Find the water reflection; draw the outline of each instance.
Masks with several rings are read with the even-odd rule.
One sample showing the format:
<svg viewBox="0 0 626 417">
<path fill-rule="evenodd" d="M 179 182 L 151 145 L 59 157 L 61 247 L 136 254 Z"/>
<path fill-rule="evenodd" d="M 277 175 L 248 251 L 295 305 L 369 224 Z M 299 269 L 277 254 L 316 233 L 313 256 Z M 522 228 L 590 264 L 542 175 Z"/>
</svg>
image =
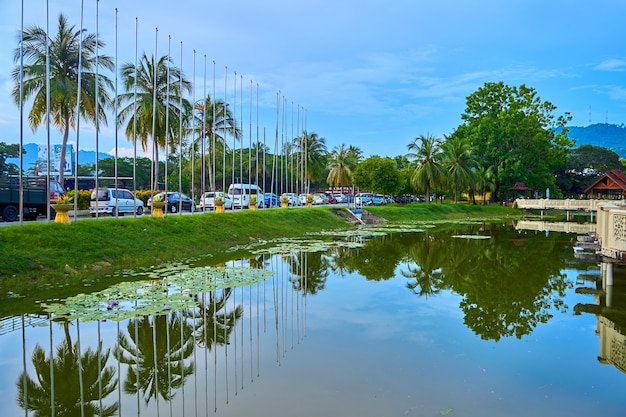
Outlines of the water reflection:
<svg viewBox="0 0 626 417">
<path fill-rule="evenodd" d="M 182 415 L 177 410 L 191 409 L 194 414 L 215 412 L 220 401 L 226 404 L 243 389 L 245 380 L 254 381 L 260 374 L 261 338 L 273 337 L 277 364 L 304 336 L 306 293 L 315 293 L 323 288 L 321 275 L 327 275 L 321 266 L 313 268 L 310 274 L 303 269 L 320 261 L 320 257 L 302 253 L 294 253 L 283 257 L 252 257 L 230 263 L 239 267 L 266 268 L 272 271 L 271 278 L 250 287 L 232 287 L 188 295 L 193 299 L 194 307 L 159 315 L 142 315 L 119 322 L 101 320 L 90 322 L 60 320 L 60 326 L 50 321 L 48 338 L 52 348 L 52 341 L 58 338 L 60 327 L 63 337 L 52 355 L 38 342 L 32 351 L 32 366 L 25 363 L 16 383 L 19 408 L 48 416 L 104 416 L 140 414 L 158 415 L 170 408 L 170 415 Z M 23 316 L 21 326 L 23 334 L 23 358 L 27 356 L 27 326 Z M 80 327 L 88 327 L 90 336 L 81 338 Z M 95 309 L 86 305 L 91 315 Z M 93 339 L 94 326 L 98 334 Z M 118 398 L 112 395 L 118 389 Z M 106 336 L 101 337 L 101 327 Z"/>
<path fill-rule="evenodd" d="M 47 356 L 45 350 L 41 345 L 37 344 L 32 354 L 32 363 L 37 380 L 33 379 L 26 372 L 22 372 L 17 381 L 17 402 L 21 408 L 42 416 L 51 416 L 55 415 L 72 417 L 87 416 L 113 416 L 118 409 L 118 404 L 114 403 L 107 406 L 103 405 L 103 401 L 115 390 L 118 384 L 114 368 L 106 365 L 110 353 L 110 349 L 102 350 L 102 343 L 98 341 L 96 350 L 89 348 L 82 354 L 79 341 L 72 343 L 68 336 L 57 346 L 55 353 Z"/>
<path fill-rule="evenodd" d="M 601 363 L 613 365 L 622 372 L 626 373 L 626 284 L 624 276 L 614 277 L 614 266 L 610 263 L 602 263 L 600 268 L 591 270 L 578 275 L 576 292 L 587 296 L 593 299 L 593 303 L 579 303 L 573 308 L 577 314 L 588 313 L 594 314 L 597 320 L 596 331 L 600 343 L 598 359 Z"/>
<path fill-rule="evenodd" d="M 294 249 L 276 254 L 252 254 L 228 263 L 225 268 L 248 268 L 272 271 L 264 281 L 210 290 L 194 290 L 197 280 L 188 288 L 178 288 L 187 298 L 179 309 L 157 308 L 166 314 L 140 314 L 121 320 L 76 320 L 46 323 L 46 327 L 26 325 L 28 317 L 22 317 L 22 363 L 19 371 L 2 364 L 2 373 L 11 377 L 16 407 L 36 415 L 57 416 L 205 416 L 216 413 L 230 415 L 225 405 L 242 403 L 233 416 L 273 409 L 256 404 L 270 397 L 272 403 L 285 403 L 286 414 L 298 414 L 298 404 L 288 404 L 295 392 L 310 393 L 311 400 L 327 398 L 324 386 L 340 376 L 373 374 L 351 382 L 355 391 L 334 391 L 340 400 L 345 395 L 358 397 L 362 385 L 374 381 L 399 394 L 415 376 L 428 371 L 429 387 L 445 387 L 469 380 L 473 390 L 465 402 L 472 403 L 482 380 L 462 369 L 487 361 L 496 342 L 507 361 L 538 370 L 514 349 L 528 352 L 529 348 L 509 347 L 547 326 L 555 316 L 566 317 L 573 312 L 595 314 L 600 345 L 599 361 L 626 370 L 626 297 L 624 272 L 616 267 L 615 286 L 596 269 L 579 273 L 575 283 L 567 272 L 588 267 L 573 258 L 572 246 L 576 236 L 511 229 L 511 225 L 482 223 L 406 233 L 391 232 L 382 237 L 336 236 L 364 246 L 329 245 L 327 250 L 306 251 Z M 406 403 L 408 395 L 390 398 L 382 409 L 391 410 L 399 403 L 405 407 L 392 415 L 412 415 L 410 411 L 421 410 L 424 416 L 447 410 L 453 401 L 435 410 Z M 399 331 L 393 338 L 364 340 L 361 329 L 379 321 Z M 289 353 L 295 350 L 312 326 L 317 340 L 309 347 L 303 344 L 304 356 L 295 351 L 300 374 L 290 373 Z M 368 399 L 351 404 L 358 415 L 376 415 L 376 408 L 368 408 Z M 433 318 L 433 331 L 424 318 L 442 305 L 454 310 Z M 255 386 L 254 394 L 241 399 L 242 390 L 265 375 L 269 380 Z M 445 344 L 452 334 L 468 352 L 450 356 L 456 347 Z M 573 295 L 592 299 L 571 309 L 567 304 Z M 274 384 L 286 380 L 292 391 L 274 391 Z M 478 402 L 464 414 L 473 415 L 485 409 Z M 431 399 L 436 395 L 426 385 L 417 389 Z M 162 280 L 152 289 L 176 290 Z M 319 365 L 328 362 L 327 368 L 305 369 L 308 362 Z M 519 377 L 519 369 L 503 377 L 503 381 Z M 17 342 L 16 331 L 0 336 Z M 431 340 L 429 344 L 416 343 L 409 336 Z M 563 346 L 544 354 L 554 359 Z M 455 401 L 464 398 L 464 393 L 454 390 Z M 343 367 L 352 356 L 360 359 Z M 545 365 L 551 378 L 556 372 Z M 577 329 L 575 338 L 586 337 Z M 318 409 L 309 407 L 306 416 Z M 257 388 L 264 383 L 270 388 Z"/>
</svg>

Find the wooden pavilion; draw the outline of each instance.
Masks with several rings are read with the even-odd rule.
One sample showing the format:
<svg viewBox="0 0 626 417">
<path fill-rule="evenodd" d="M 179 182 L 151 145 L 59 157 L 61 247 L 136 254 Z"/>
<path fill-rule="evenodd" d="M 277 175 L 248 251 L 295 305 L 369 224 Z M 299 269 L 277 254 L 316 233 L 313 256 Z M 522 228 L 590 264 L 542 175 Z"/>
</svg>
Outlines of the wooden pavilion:
<svg viewBox="0 0 626 417">
<path fill-rule="evenodd" d="M 528 198 L 528 192 L 533 190 L 530 189 L 532 188 L 527 187 L 524 182 L 516 182 L 513 187 L 509 188 L 509 190 L 514 192 L 514 199 L 518 198 L 518 193 L 527 198 Z"/>
<path fill-rule="evenodd" d="M 623 199 L 626 194 L 626 176 L 621 170 L 614 169 L 607 172 L 600 177 L 583 191 L 588 198 L 609 199 Z"/>
</svg>

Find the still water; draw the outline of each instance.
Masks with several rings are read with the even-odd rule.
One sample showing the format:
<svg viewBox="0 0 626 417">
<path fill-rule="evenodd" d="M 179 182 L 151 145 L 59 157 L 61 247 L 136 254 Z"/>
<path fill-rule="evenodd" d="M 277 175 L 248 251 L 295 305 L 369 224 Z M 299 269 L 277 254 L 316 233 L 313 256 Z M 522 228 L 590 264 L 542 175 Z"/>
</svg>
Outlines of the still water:
<svg viewBox="0 0 626 417">
<path fill-rule="evenodd" d="M 194 269 L 151 271 L 143 288 L 129 287 L 138 297 L 125 298 L 123 289 L 113 291 L 99 308 L 76 307 L 75 317 L 50 322 L 43 312 L 4 318 L 0 330 L 0 402 L 3 416 L 326 416 L 626 416 L 626 301 L 624 268 L 615 265 L 613 287 L 603 287 L 601 264 L 577 261 L 572 253 L 576 235 L 516 230 L 512 224 L 470 224 L 409 231 L 390 230 L 381 235 L 310 236 L 302 240 L 240 249 L 233 261 L 219 267 L 217 275 L 203 266 Z M 220 285 L 202 286 L 199 277 L 210 276 Z M 157 278 L 167 275 L 192 279 L 169 282 Z M 162 294 L 175 293 L 185 300 L 162 300 Z M 154 298 L 142 311 L 141 298 Z M 250 275 L 249 270 L 269 272 Z"/>
</svg>

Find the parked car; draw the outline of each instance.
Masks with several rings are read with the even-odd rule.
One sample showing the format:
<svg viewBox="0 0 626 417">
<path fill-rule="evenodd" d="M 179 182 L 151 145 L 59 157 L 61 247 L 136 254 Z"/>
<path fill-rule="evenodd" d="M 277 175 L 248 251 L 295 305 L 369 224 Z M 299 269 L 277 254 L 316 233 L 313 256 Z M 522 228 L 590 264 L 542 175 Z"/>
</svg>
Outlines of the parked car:
<svg viewBox="0 0 626 417">
<path fill-rule="evenodd" d="M 301 205 L 306 205 L 307 203 L 307 194 L 305 193 L 303 193 L 298 195 L 298 200 L 299 200 Z"/>
<path fill-rule="evenodd" d="M 365 205 L 365 206 L 373 204 L 372 202 L 374 194 L 370 193 L 360 193 L 355 196 L 355 204 L 358 205 Z"/>
<path fill-rule="evenodd" d="M 250 197 L 254 194 L 257 198 L 257 207 L 261 208 L 264 204 L 263 190 L 259 186 L 255 184 L 242 184 L 236 183 L 230 185 L 228 189 L 228 193 L 232 200 L 235 207 L 245 208 L 249 208 L 250 202 Z"/>
<path fill-rule="evenodd" d="M 288 205 L 291 206 L 295 206 L 302 205 L 301 201 L 299 197 L 296 193 L 283 193 L 280 197 L 286 196 L 288 199 Z M 305 198 L 305 203 L 303 204 L 306 204 L 306 200 Z"/>
<path fill-rule="evenodd" d="M 142 216 L 144 209 L 144 203 L 140 200 L 136 198 L 130 190 L 118 188 L 100 188 L 93 191 L 91 195 L 89 211 L 92 217 L 102 214 L 108 214 L 112 216 L 118 215 L 120 216 L 126 213 L 135 213 Z"/>
<path fill-rule="evenodd" d="M 377 205 L 377 206 L 386 204 L 384 196 L 380 194 L 374 194 L 372 197 L 372 205 Z"/>
<path fill-rule="evenodd" d="M 344 195 L 342 194 L 333 194 L 334 200 L 335 198 L 336 203 L 345 203 L 348 201 L 344 201 Z"/>
<path fill-rule="evenodd" d="M 232 200 L 228 194 L 223 192 L 215 192 L 211 191 L 209 192 L 205 192 L 203 196 L 200 201 L 200 209 L 204 210 L 206 206 L 206 210 L 215 210 L 215 199 L 220 196 L 224 201 L 224 209 L 232 209 Z"/>
<path fill-rule="evenodd" d="M 274 193 L 265 193 L 264 196 L 264 205 L 267 207 L 278 207 L 280 203 L 278 198 L 276 194 Z"/>
<path fill-rule="evenodd" d="M 322 205 L 327 204 L 329 203 L 328 199 L 326 195 L 322 193 L 317 193 L 313 194 L 313 204 L 316 205 Z"/>
<path fill-rule="evenodd" d="M 166 207 L 167 211 L 172 213 L 176 213 L 180 211 L 185 211 L 196 212 L 196 206 L 194 201 L 190 198 L 184 194 L 176 192 L 162 193 L 155 194 L 155 199 L 158 195 L 162 200 L 167 203 Z M 148 201 L 148 207 L 151 207 L 152 197 Z"/>
</svg>

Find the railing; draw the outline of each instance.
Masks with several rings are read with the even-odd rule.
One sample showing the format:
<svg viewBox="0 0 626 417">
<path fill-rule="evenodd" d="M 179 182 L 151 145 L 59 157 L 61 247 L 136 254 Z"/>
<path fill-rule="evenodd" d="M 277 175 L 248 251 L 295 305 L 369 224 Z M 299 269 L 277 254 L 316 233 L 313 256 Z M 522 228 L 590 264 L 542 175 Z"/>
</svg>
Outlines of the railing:
<svg viewBox="0 0 626 417">
<path fill-rule="evenodd" d="M 602 255 L 614 259 L 621 261 L 626 261 L 626 207 L 615 204 L 605 202 L 599 205 L 599 209 L 597 215 L 597 229 L 598 239 L 601 245 L 601 251 Z"/>
<path fill-rule="evenodd" d="M 529 220 L 521 220 L 516 223 L 515 229 L 520 230 L 545 231 L 584 234 L 592 233 L 596 231 L 596 224 L 590 223 L 559 222 L 534 221 Z"/>
<path fill-rule="evenodd" d="M 534 209 L 538 210 L 555 209 L 570 211 L 582 210 L 593 211 L 598 211 L 598 204 L 604 204 L 609 203 L 617 205 L 626 205 L 626 200 L 607 200 L 591 199 L 587 200 L 567 199 L 516 199 L 514 205 L 521 209 Z"/>
</svg>

